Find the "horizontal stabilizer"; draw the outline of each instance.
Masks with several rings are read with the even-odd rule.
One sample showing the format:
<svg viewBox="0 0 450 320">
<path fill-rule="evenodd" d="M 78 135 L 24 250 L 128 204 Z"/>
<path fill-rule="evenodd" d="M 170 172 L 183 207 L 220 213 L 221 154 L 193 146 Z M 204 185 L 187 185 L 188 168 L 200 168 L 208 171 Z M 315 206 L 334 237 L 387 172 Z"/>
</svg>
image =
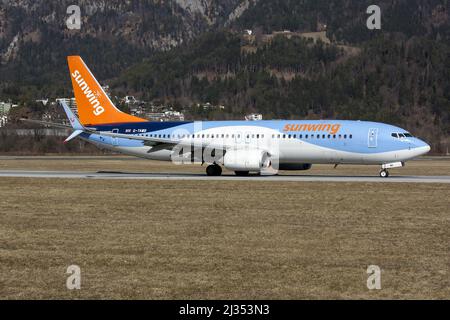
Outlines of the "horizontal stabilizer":
<svg viewBox="0 0 450 320">
<path fill-rule="evenodd" d="M 83 133 L 83 130 L 75 130 L 70 136 L 66 138 L 64 142 L 66 143 L 70 141 L 82 133 Z"/>
</svg>

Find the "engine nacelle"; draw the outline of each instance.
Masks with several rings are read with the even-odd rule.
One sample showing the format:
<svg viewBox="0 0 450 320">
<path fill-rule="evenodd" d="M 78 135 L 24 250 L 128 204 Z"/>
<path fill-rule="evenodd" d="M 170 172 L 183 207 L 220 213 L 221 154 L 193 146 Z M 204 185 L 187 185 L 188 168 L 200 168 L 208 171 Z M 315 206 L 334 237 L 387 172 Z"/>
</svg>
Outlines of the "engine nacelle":
<svg viewBox="0 0 450 320">
<path fill-rule="evenodd" d="M 279 164 L 279 170 L 290 170 L 295 171 L 299 170 L 299 171 L 303 170 L 307 170 L 311 169 L 312 165 L 312 164 L 303 163 L 299 164 L 295 163 L 281 163 L 283 164 Z"/>
<path fill-rule="evenodd" d="M 263 169 L 269 168 L 271 166 L 271 162 L 270 155 L 266 152 L 262 150 L 256 149 L 239 149 L 237 150 L 227 150 L 223 159 L 223 163 L 226 168 L 233 171 L 260 171 Z"/>
</svg>

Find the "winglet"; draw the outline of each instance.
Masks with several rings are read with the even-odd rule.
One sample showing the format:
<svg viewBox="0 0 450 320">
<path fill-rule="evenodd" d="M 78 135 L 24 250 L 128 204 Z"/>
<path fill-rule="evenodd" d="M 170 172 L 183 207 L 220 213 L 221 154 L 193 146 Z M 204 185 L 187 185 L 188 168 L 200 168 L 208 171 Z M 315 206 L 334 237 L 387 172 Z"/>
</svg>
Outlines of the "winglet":
<svg viewBox="0 0 450 320">
<path fill-rule="evenodd" d="M 79 130 L 83 131 L 85 129 L 82 125 L 79 120 L 68 106 L 64 101 L 59 101 L 59 102 L 62 106 L 69 120 L 71 125 L 75 130 Z"/>
<path fill-rule="evenodd" d="M 85 129 L 81 124 L 79 120 L 68 106 L 64 101 L 59 101 L 59 102 L 62 106 L 68 118 L 73 129 L 75 129 L 75 130 L 70 136 L 65 139 L 64 143 L 66 143 L 73 139 L 79 135 L 84 132 Z"/>
</svg>

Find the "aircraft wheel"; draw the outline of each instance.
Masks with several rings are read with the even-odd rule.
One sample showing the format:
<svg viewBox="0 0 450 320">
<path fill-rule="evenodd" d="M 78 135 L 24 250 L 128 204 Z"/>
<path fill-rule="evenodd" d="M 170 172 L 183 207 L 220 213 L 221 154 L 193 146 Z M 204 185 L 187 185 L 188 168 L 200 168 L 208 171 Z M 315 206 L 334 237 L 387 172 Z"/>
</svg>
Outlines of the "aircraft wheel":
<svg viewBox="0 0 450 320">
<path fill-rule="evenodd" d="M 380 177 L 385 178 L 389 177 L 389 172 L 386 170 L 384 169 L 380 171 L 380 174 L 379 172 Z"/>
<path fill-rule="evenodd" d="M 222 169 L 219 165 L 215 164 L 211 165 L 209 165 L 206 169 L 207 176 L 220 176 L 222 173 Z"/>
<path fill-rule="evenodd" d="M 238 176 L 247 176 L 249 175 L 249 171 L 235 171 L 235 175 Z"/>
</svg>

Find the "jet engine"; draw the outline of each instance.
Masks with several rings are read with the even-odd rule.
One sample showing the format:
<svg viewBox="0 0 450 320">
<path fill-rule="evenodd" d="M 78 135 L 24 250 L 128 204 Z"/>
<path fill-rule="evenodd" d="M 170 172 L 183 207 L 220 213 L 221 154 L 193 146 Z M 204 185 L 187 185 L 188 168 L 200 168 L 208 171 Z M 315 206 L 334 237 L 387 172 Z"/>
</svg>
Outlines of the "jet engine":
<svg viewBox="0 0 450 320">
<path fill-rule="evenodd" d="M 228 169 L 234 171 L 260 171 L 267 168 L 271 167 L 272 164 L 270 156 L 267 152 L 259 149 L 239 149 L 237 150 L 227 150 L 223 159 L 223 165 Z"/>
<path fill-rule="evenodd" d="M 279 170 L 285 170 L 289 171 L 290 170 L 295 171 L 299 170 L 299 171 L 312 169 L 311 168 L 312 166 L 312 164 L 304 163 L 283 163 L 279 164 Z"/>
</svg>

